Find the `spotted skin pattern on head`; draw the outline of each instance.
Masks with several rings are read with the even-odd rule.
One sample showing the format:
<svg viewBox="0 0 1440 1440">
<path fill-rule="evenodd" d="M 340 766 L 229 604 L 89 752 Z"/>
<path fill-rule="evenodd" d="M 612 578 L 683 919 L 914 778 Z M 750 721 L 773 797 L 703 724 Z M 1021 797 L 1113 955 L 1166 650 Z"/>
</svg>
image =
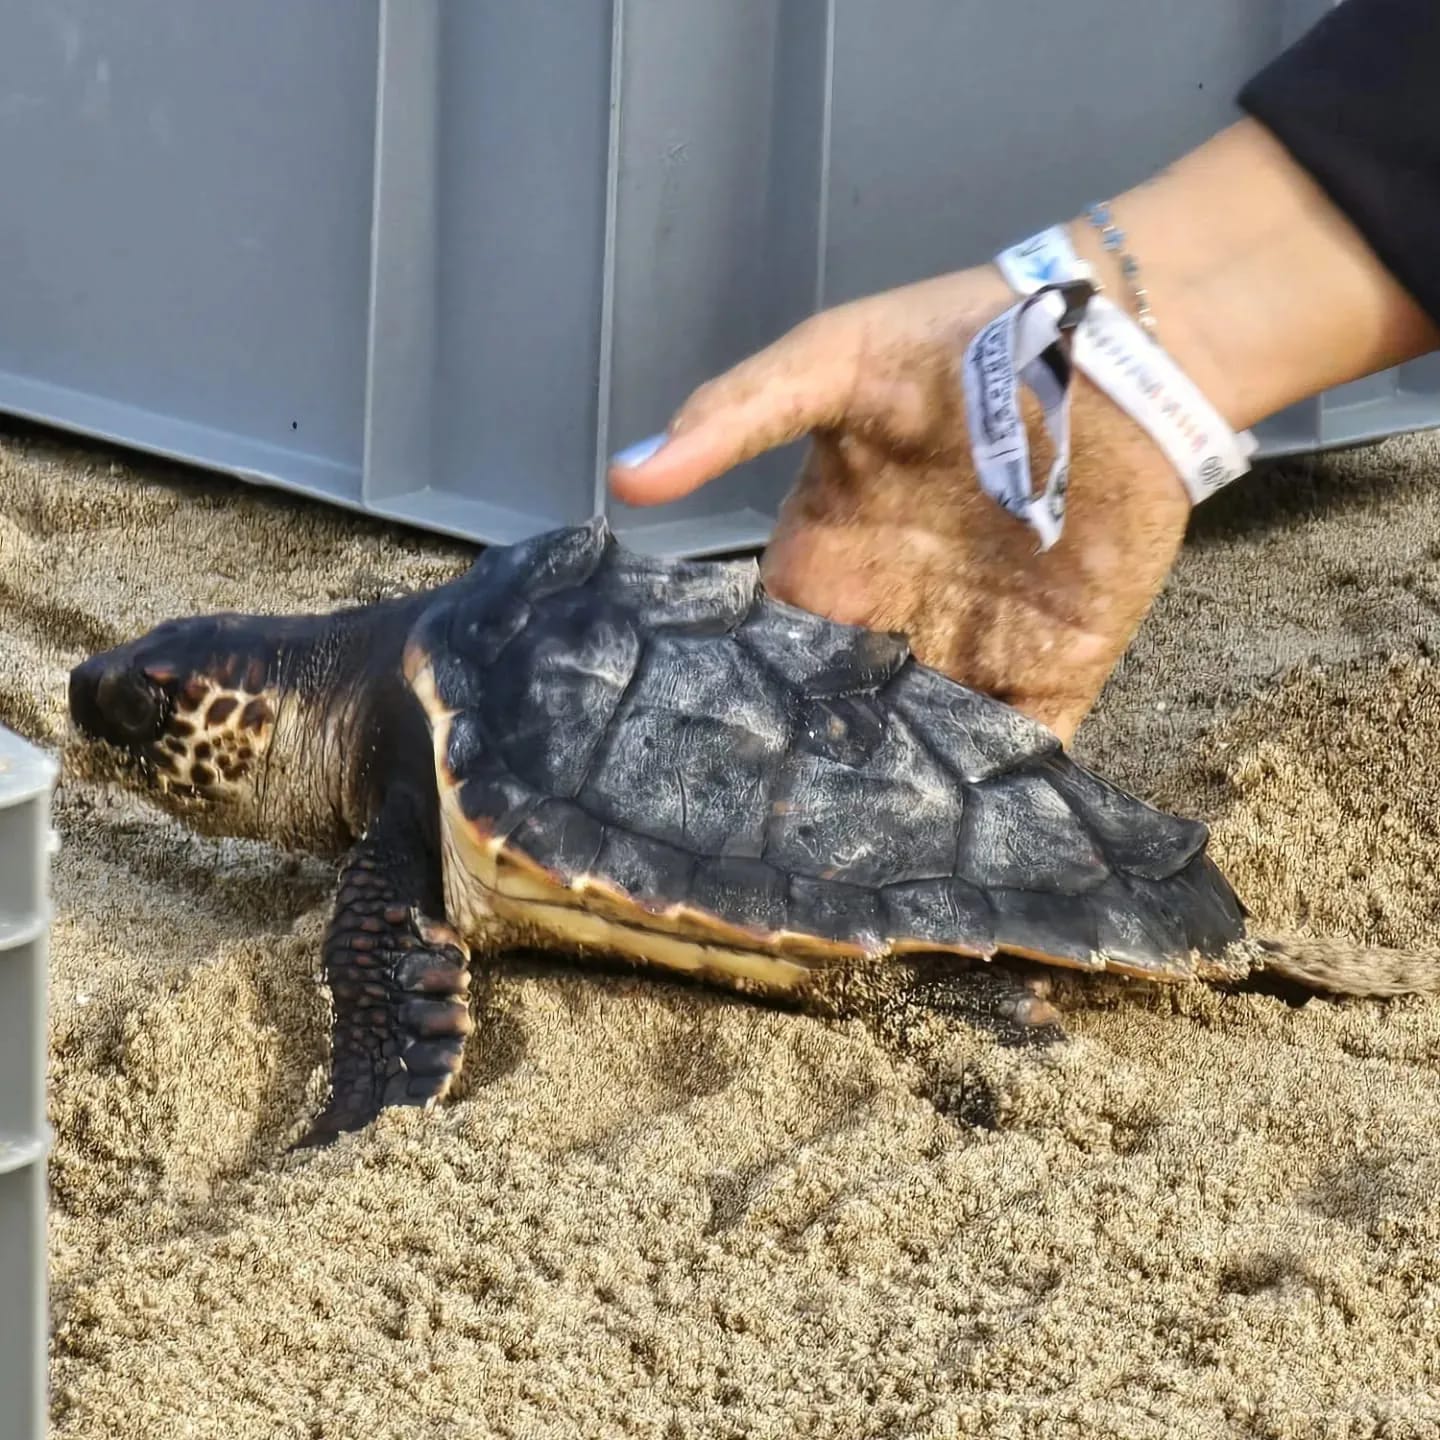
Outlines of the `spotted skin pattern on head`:
<svg viewBox="0 0 1440 1440">
<path fill-rule="evenodd" d="M 223 615 L 163 623 L 135 640 L 92 657 L 76 667 L 70 677 L 70 707 L 77 736 L 84 738 L 72 760 L 85 773 L 103 770 L 203 833 L 239 836 L 327 851 L 348 846 L 367 806 L 344 759 L 353 729 L 352 692 L 343 676 L 364 676 L 368 645 L 346 631 L 346 616 L 276 617 Z"/>
<path fill-rule="evenodd" d="M 238 801 L 244 784 L 250 780 L 273 735 L 280 700 L 275 690 L 234 689 L 196 675 L 178 693 L 173 710 L 153 751 L 161 789 L 197 794 L 210 801 Z"/>
</svg>

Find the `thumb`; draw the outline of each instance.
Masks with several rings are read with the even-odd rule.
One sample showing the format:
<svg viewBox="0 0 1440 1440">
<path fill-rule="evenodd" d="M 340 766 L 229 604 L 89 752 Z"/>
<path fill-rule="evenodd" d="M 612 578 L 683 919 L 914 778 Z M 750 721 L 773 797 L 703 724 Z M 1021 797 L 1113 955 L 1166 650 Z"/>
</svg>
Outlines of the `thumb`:
<svg viewBox="0 0 1440 1440">
<path fill-rule="evenodd" d="M 658 505 L 690 493 L 723 473 L 770 450 L 799 439 L 817 427 L 839 423 L 854 387 L 855 347 L 846 324 L 835 311 L 805 321 L 776 342 L 694 391 L 673 419 L 667 431 L 613 456 L 609 473 L 612 491 L 624 504 Z"/>
</svg>

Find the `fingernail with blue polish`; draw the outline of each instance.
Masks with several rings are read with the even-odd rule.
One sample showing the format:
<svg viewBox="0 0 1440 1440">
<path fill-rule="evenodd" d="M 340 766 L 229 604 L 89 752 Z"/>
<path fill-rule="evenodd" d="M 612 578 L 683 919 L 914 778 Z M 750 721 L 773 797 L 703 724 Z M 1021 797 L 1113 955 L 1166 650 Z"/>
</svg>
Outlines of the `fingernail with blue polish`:
<svg viewBox="0 0 1440 1440">
<path fill-rule="evenodd" d="M 621 468 L 633 468 L 642 465 L 658 452 L 666 443 L 669 437 L 664 432 L 647 438 L 615 454 L 612 458 L 612 464 Z"/>
</svg>

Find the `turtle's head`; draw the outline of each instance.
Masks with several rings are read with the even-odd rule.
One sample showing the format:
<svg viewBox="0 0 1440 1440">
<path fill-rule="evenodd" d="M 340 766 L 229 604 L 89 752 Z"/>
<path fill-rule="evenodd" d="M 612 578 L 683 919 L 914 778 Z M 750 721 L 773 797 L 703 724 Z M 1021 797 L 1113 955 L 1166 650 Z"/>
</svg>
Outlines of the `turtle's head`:
<svg viewBox="0 0 1440 1440">
<path fill-rule="evenodd" d="M 344 623 L 332 617 L 283 618 L 221 614 L 163 623 L 140 638 L 85 660 L 70 673 L 68 709 L 83 742 L 84 769 L 130 785 L 202 832 L 256 836 L 305 845 L 343 844 L 345 717 L 355 689 L 341 672 L 349 660 Z"/>
</svg>

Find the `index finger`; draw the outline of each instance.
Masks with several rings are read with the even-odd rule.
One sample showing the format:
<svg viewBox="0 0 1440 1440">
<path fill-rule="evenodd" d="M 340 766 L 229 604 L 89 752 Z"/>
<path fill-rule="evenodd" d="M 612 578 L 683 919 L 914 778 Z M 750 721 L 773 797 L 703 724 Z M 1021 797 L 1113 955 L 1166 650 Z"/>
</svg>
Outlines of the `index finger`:
<svg viewBox="0 0 1440 1440">
<path fill-rule="evenodd" d="M 729 470 L 772 449 L 794 441 L 820 426 L 839 422 L 853 388 L 854 360 L 844 326 L 831 314 L 805 321 L 780 339 L 695 391 L 675 416 L 667 432 L 614 455 L 609 471 L 610 488 L 623 503 L 654 506 L 689 494 Z"/>
</svg>

